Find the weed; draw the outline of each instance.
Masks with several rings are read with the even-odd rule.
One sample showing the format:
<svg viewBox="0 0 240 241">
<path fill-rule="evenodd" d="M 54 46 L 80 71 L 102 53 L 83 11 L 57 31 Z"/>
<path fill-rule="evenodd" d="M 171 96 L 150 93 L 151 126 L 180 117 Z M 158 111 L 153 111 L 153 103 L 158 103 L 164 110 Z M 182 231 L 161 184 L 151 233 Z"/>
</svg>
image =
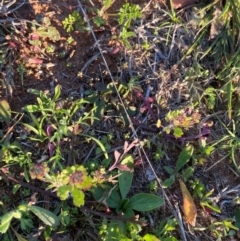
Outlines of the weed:
<svg viewBox="0 0 240 241">
<path fill-rule="evenodd" d="M 140 5 L 131 4 L 127 3 L 123 5 L 123 6 L 119 11 L 118 17 L 118 21 L 121 26 L 122 29 L 121 29 L 119 37 L 120 39 L 124 44 L 126 46 L 129 48 L 131 48 L 131 44 L 129 43 L 128 38 L 137 36 L 135 35 L 134 31 L 129 31 L 130 26 L 133 20 L 135 20 L 139 18 L 141 18 L 142 14 L 141 15 L 141 10 L 139 6 Z"/>
<path fill-rule="evenodd" d="M 70 32 L 74 30 L 76 30 L 81 31 L 81 32 L 86 30 L 86 25 L 84 21 L 78 11 L 74 10 L 71 14 L 62 21 L 63 26 L 66 31 L 66 32 Z"/>
<path fill-rule="evenodd" d="M 170 218 L 166 220 L 162 220 L 159 225 L 157 229 L 154 230 L 154 234 L 161 240 L 166 241 L 177 241 L 178 239 L 174 237 L 171 233 L 172 233 L 175 229 L 176 231 L 177 223 L 176 219 L 170 219 Z"/>
<path fill-rule="evenodd" d="M 182 129 L 187 129 L 191 127 L 195 124 L 199 123 L 201 115 L 197 112 L 199 111 L 192 111 L 190 107 L 188 111 L 180 110 L 169 111 L 165 118 L 167 122 L 171 123 L 167 126 L 163 128 L 164 132 L 166 132 L 168 135 L 173 129 L 173 133 L 174 137 L 178 138 L 183 136 L 184 133 Z"/>
<path fill-rule="evenodd" d="M 24 109 L 29 115 L 30 120 L 30 124 L 24 123 L 22 124 L 31 131 L 35 135 L 28 137 L 33 141 L 38 141 L 43 142 L 48 140 L 48 149 L 50 157 L 51 157 L 49 161 L 53 162 L 53 169 L 57 164 L 61 171 L 62 170 L 62 166 L 59 161 L 63 159 L 61 148 L 65 141 L 64 140 L 66 137 L 70 138 L 81 133 L 78 126 L 88 126 L 87 121 L 90 117 L 91 111 L 88 113 L 83 113 L 77 118 L 77 112 L 80 111 L 84 104 L 88 103 L 87 101 L 82 99 L 74 101 L 67 100 L 65 104 L 70 106 L 66 110 L 56 103 L 61 93 L 60 87 L 59 85 L 55 87 L 55 92 L 53 98 L 49 97 L 41 91 L 33 90 L 34 89 L 28 90 L 32 93 L 39 96 L 37 99 L 38 105 L 27 105 Z M 90 136 L 85 136 L 88 138 L 92 138 L 99 144 L 102 149 L 105 156 L 107 157 L 106 151 L 103 145 L 96 139 Z M 40 117 L 35 116 L 35 112 L 36 114 L 40 113 Z"/>
<path fill-rule="evenodd" d="M 22 85 L 23 87 L 24 81 L 24 73 L 26 73 L 26 69 L 23 63 L 20 63 L 17 69 L 17 70 L 20 75 Z"/>
<path fill-rule="evenodd" d="M 186 165 L 189 161 L 192 158 L 194 149 L 193 146 L 189 145 L 184 147 L 179 156 L 177 161 L 176 166 L 174 169 L 168 166 L 164 166 L 165 171 L 170 175 L 170 178 L 166 179 L 163 184 L 164 189 L 165 188 L 169 188 L 175 181 L 175 177 L 184 165 Z M 192 167 L 188 167 L 188 169 L 183 172 L 182 173 L 183 177 L 185 180 L 189 178 L 193 174 L 194 170 Z"/>
</svg>

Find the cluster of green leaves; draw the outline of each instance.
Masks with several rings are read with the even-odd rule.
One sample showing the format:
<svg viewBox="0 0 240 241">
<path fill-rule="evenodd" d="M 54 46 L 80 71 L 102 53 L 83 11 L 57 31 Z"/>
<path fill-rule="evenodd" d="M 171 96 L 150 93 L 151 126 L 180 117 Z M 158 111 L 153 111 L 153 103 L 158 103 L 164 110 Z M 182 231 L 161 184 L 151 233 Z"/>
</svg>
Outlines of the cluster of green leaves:
<svg viewBox="0 0 240 241">
<path fill-rule="evenodd" d="M 93 110 L 93 109 L 86 113 L 76 114 L 83 108 L 84 104 L 90 103 L 83 99 L 79 99 L 75 101 L 69 99 L 62 102 L 58 102 L 61 92 L 59 84 L 55 88 L 53 99 L 46 94 L 44 92 L 32 89 L 29 92 L 38 96 L 37 99 L 38 104 L 34 105 L 29 105 L 23 108 L 28 114 L 29 119 L 29 123 L 22 123 L 27 129 L 33 133 L 33 135 L 28 136 L 31 141 L 43 142 L 48 141 L 48 146 L 50 157 L 51 157 L 49 161 L 53 163 L 53 170 L 57 164 L 61 171 L 63 168 L 60 162 L 63 158 L 61 149 L 62 142 L 66 137 L 71 138 L 76 135 L 80 135 L 93 140 L 97 142 L 102 149 L 105 156 L 107 159 L 107 154 L 105 148 L 98 139 L 91 136 L 85 135 L 80 131 L 80 127 L 88 126 L 87 122 Z M 64 108 L 65 103 L 68 108 Z"/>
<path fill-rule="evenodd" d="M 122 28 L 120 32 L 120 39 L 124 44 L 126 46 L 129 48 L 131 48 L 131 44 L 129 43 L 128 38 L 136 36 L 134 32 L 135 31 L 130 30 L 130 28 L 132 21 L 137 19 L 141 18 L 142 15 L 140 6 L 135 4 L 133 4 L 125 3 L 121 9 L 119 10 L 118 17 L 118 21 Z"/>
<path fill-rule="evenodd" d="M 42 20 L 42 24 L 40 27 L 36 21 L 32 21 L 32 34 L 29 36 L 33 38 L 29 40 L 29 43 L 33 45 L 34 46 L 38 46 L 40 47 L 42 43 L 42 41 L 40 38 L 44 39 L 49 38 L 47 39 L 54 42 L 60 40 L 60 34 L 58 30 L 53 26 L 52 27 L 51 22 L 49 18 L 48 17 L 44 17 Z"/>
<path fill-rule="evenodd" d="M 94 183 L 92 179 L 88 174 L 86 169 L 82 166 L 78 165 L 75 165 L 70 167 L 66 167 L 62 172 L 54 176 L 46 175 L 46 181 L 50 182 L 51 183 L 48 187 L 48 188 L 52 188 L 57 189 L 57 194 L 60 198 L 62 200 L 66 200 L 69 196 L 71 194 L 73 201 L 74 205 L 78 207 L 83 206 L 85 202 L 85 196 L 84 191 L 85 191 L 91 188 Z"/>
<path fill-rule="evenodd" d="M 141 212 L 145 211 L 149 211 L 159 207 L 164 203 L 163 199 L 157 195 L 152 194 L 148 193 L 138 193 L 130 198 L 126 198 L 129 192 L 132 185 L 133 175 L 133 157 L 130 155 L 126 155 L 121 162 L 121 165 L 126 165 L 131 171 L 118 170 L 118 186 L 111 186 L 104 184 L 96 187 L 92 189 L 93 196 L 98 202 L 115 209 L 117 214 L 127 219 L 133 218 L 135 214 L 133 210 Z M 138 234 L 141 230 L 140 226 L 136 224 L 132 224 L 128 222 L 120 221 L 112 221 L 108 223 L 106 227 L 102 227 L 102 236 L 105 238 L 102 240 L 112 240 L 117 238 L 117 240 L 122 240 L 123 238 L 126 240 L 146 240 L 141 238 Z M 115 190 L 119 188 L 119 192 Z"/>
<path fill-rule="evenodd" d="M 22 230 L 29 231 L 29 228 L 33 228 L 33 224 L 32 219 L 28 218 L 29 212 L 31 212 L 47 225 L 52 227 L 56 227 L 60 225 L 59 219 L 54 213 L 47 210 L 38 206 L 33 205 L 29 204 L 21 204 L 14 210 L 7 212 L 3 215 L 0 218 L 0 233 L 6 233 L 10 226 L 11 222 L 13 218 L 17 219 L 20 221 L 20 225 Z"/>
<path fill-rule="evenodd" d="M 87 101 L 82 100 L 70 101 L 66 109 L 63 103 L 57 103 L 61 93 L 60 85 L 57 85 L 52 98 L 43 92 L 31 89 L 31 93 L 37 95 L 37 104 L 33 105 L 28 105 L 23 108 L 26 113 L 23 121 L 20 125 L 28 130 L 27 134 L 19 137 L 26 142 L 47 145 L 50 157 L 40 162 L 36 163 L 32 161 L 32 153 L 23 149 L 18 140 L 13 143 L 8 135 L 4 136 L 2 140 L 0 152 L 1 160 L 1 164 L 10 165 L 18 165 L 24 168 L 24 177 L 27 182 L 30 182 L 29 174 L 32 179 L 37 179 L 51 184 L 46 188 L 53 188 L 61 200 L 66 200 L 71 193 L 74 205 L 81 207 L 84 203 L 85 192 L 94 185 L 102 182 L 103 178 L 91 178 L 86 169 L 81 165 L 66 166 L 66 163 L 61 162 L 64 158 L 64 148 L 61 148 L 61 143 L 66 137 L 71 138 L 80 134 L 85 138 L 95 140 L 98 144 L 106 158 L 108 158 L 104 145 L 97 139 L 92 136 L 82 134 L 77 127 L 87 125 L 88 114 L 81 113 L 81 115 L 77 115 L 77 113 Z M 16 210 L 10 211 L 6 210 L 6 214 L 0 217 L 0 232 L 5 233 L 8 229 L 12 218 L 16 218 L 23 222 L 22 213 L 26 214 L 29 210 L 36 214 L 45 224 L 53 227 L 55 224 L 50 222 L 53 218 L 53 221 L 59 223 L 59 219 L 51 212 L 42 208 L 33 206 L 28 206 L 21 205 Z M 2 119 L 8 124 L 10 120 L 9 111 L 9 105 L 4 102 L 2 104 L 3 109 L 1 113 Z M 14 193 L 22 186 L 19 185 L 13 189 Z M 56 174 L 56 168 L 62 171 Z M 24 230 L 24 222 L 21 226 Z M 51 168 L 47 167 L 51 164 Z M 40 210 L 37 214 L 36 210 Z"/>
<path fill-rule="evenodd" d="M 194 147 L 190 145 L 186 146 L 185 146 L 179 155 L 176 165 L 176 166 L 174 169 L 168 166 L 164 166 L 165 171 L 170 175 L 170 177 L 164 181 L 163 186 L 165 188 L 169 188 L 175 182 L 175 178 L 176 176 L 183 167 L 183 166 L 187 164 L 193 156 L 194 151 Z M 186 180 L 193 175 L 194 171 L 194 168 L 191 166 L 190 165 L 187 169 L 182 172 L 183 179 Z"/>
<path fill-rule="evenodd" d="M 81 31 L 81 32 L 86 30 L 86 24 L 81 16 L 78 11 L 75 10 L 70 14 L 62 21 L 63 26 L 66 31 L 66 32 L 70 32 L 74 30 L 76 30 Z"/>
</svg>

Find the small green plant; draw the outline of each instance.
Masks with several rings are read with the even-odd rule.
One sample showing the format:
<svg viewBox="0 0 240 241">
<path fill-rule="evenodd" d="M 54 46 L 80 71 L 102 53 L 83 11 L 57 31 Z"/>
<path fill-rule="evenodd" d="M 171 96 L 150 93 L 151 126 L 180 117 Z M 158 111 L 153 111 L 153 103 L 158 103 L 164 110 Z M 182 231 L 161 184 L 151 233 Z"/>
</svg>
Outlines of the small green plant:
<svg viewBox="0 0 240 241">
<path fill-rule="evenodd" d="M 108 208 L 115 209 L 116 213 L 120 216 L 127 220 L 110 221 L 109 223 L 105 218 L 103 221 L 99 232 L 103 240 L 111 240 L 114 238 L 121 240 L 128 238 L 132 240 L 146 240 L 139 235 L 141 228 L 140 224 L 131 223 L 131 221 L 135 215 L 133 210 L 141 212 L 144 211 L 149 211 L 155 208 L 157 208 L 163 204 L 163 199 L 156 195 L 145 193 L 139 193 L 130 198 L 126 198 L 129 192 L 132 184 L 133 176 L 133 156 L 127 153 L 131 149 L 138 143 L 134 141 L 129 144 L 126 141 L 124 145 L 124 151 L 122 155 L 117 151 L 114 152 L 115 160 L 114 164 L 110 167 L 108 171 L 112 171 L 117 168 L 118 170 L 118 185 L 114 185 L 104 184 L 94 186 L 91 190 L 93 196 L 97 202 L 104 205 Z"/>
<path fill-rule="evenodd" d="M 200 200 L 200 204 L 203 209 L 204 210 L 208 212 L 206 213 L 213 211 L 217 213 L 221 213 L 221 212 L 220 208 L 213 204 L 213 203 L 210 196 L 211 196 L 214 190 L 207 192 L 206 191 L 205 185 L 202 183 L 201 183 L 199 179 L 195 179 L 197 180 L 190 180 L 190 184 L 192 189 L 193 189 L 193 195 L 194 197 L 198 197 Z"/>
<path fill-rule="evenodd" d="M 160 239 L 158 240 L 167 241 L 178 241 L 178 239 L 171 234 L 176 228 L 178 224 L 176 220 L 177 219 L 170 219 L 170 218 L 166 220 L 162 220 L 159 225 L 157 229 L 152 232 Z"/>
<path fill-rule="evenodd" d="M 74 38 L 73 40 L 72 36 L 71 36 L 67 38 L 67 43 L 70 45 L 74 42 Z"/>
<path fill-rule="evenodd" d="M 86 26 L 84 21 L 78 11 L 75 10 L 65 18 L 62 22 L 63 26 L 66 31 L 66 32 L 70 32 L 74 30 L 83 31 L 87 30 L 86 29 Z"/>
<path fill-rule="evenodd" d="M 163 204 L 163 200 L 161 197 L 151 194 L 143 193 L 139 193 L 130 198 L 127 198 L 127 195 L 130 190 L 132 182 L 133 176 L 133 171 L 129 171 L 119 170 L 118 184 L 120 193 L 115 190 L 116 186 L 112 187 L 103 186 L 99 186 L 93 189 L 93 195 L 96 200 L 102 203 L 106 203 L 107 206 L 111 208 L 115 208 L 116 212 L 124 217 L 130 218 L 134 217 L 134 210 L 139 211 L 148 211 L 157 208 Z M 122 161 L 121 160 L 121 165 L 125 165 L 132 170 L 133 163 L 133 159 L 131 155 L 126 155 Z M 104 193 L 108 190 L 108 194 L 106 197 Z"/>
<path fill-rule="evenodd" d="M 20 63 L 17 69 L 17 71 L 20 75 L 22 85 L 23 87 L 24 81 L 24 73 L 28 72 L 27 71 L 24 64 L 22 63 Z"/>
<path fill-rule="evenodd" d="M 194 192 L 193 196 L 199 197 L 201 199 L 203 198 L 205 190 L 205 185 L 201 183 L 199 179 L 195 179 L 197 180 L 192 181 L 194 180 L 190 180 L 191 188 L 192 188 Z"/>
<path fill-rule="evenodd" d="M 59 161 L 62 159 L 61 150 L 61 145 L 63 145 L 64 138 L 67 137 L 71 138 L 75 135 L 81 134 L 79 130 L 79 125 L 84 126 L 88 126 L 87 121 L 89 118 L 89 116 L 93 110 L 89 111 L 89 113 L 84 113 L 77 119 L 77 113 L 83 105 L 88 103 L 85 99 L 80 99 L 75 101 L 67 100 L 62 103 L 58 102 L 61 92 L 59 84 L 55 88 L 55 90 L 53 98 L 49 97 L 49 96 L 41 91 L 38 91 L 33 89 L 29 90 L 29 92 L 38 96 L 37 99 L 38 104 L 34 105 L 29 105 L 23 108 L 29 115 L 30 123 L 23 123 L 23 125 L 31 131 L 34 135 L 28 137 L 33 141 L 43 142 L 48 140 L 48 148 L 51 159 L 50 159 L 53 163 L 58 164 L 62 171 L 62 166 Z M 85 135 L 86 138 L 93 138 L 101 147 L 105 156 L 107 157 L 106 151 L 103 145 L 96 138 L 89 136 Z M 69 105 L 68 108 L 64 108 L 64 105 Z"/>
<path fill-rule="evenodd" d="M 234 220 L 232 219 L 225 219 L 221 221 L 218 221 L 214 222 L 207 227 L 205 228 L 201 228 L 201 231 L 206 232 L 204 231 L 208 230 L 212 232 L 216 235 L 217 240 L 224 240 L 221 238 L 225 238 L 230 237 L 228 238 L 232 239 L 236 233 L 237 232 L 239 231 L 238 227 L 234 226 L 233 224 Z M 196 229 L 198 229 L 197 227 Z"/>
<path fill-rule="evenodd" d="M 232 130 L 228 127 L 217 117 L 219 121 L 223 127 L 225 129 L 226 133 L 222 138 L 217 141 L 216 141 L 215 145 L 218 144 L 220 144 L 219 149 L 228 150 L 227 154 L 224 159 L 228 157 L 230 157 L 232 161 L 236 171 L 239 173 L 240 173 L 240 169 L 236 159 L 237 151 L 240 145 L 240 139 L 238 135 L 239 125 L 240 123 L 238 122 L 237 121 L 237 125 L 233 119 L 231 123 L 232 127 Z"/>
<path fill-rule="evenodd" d="M 184 165 L 186 165 L 192 157 L 194 152 L 194 147 L 190 145 L 186 146 L 185 146 L 179 155 L 176 165 L 176 166 L 174 169 L 168 166 L 164 166 L 165 171 L 171 176 L 163 182 L 163 186 L 164 188 L 168 188 L 175 182 L 175 178 Z M 182 176 L 184 180 L 185 181 L 194 174 L 194 170 L 192 167 L 188 167 L 187 169 L 182 172 Z"/>
<path fill-rule="evenodd" d="M 90 189 L 94 184 L 94 180 L 88 175 L 87 171 L 83 166 L 77 165 L 65 168 L 62 172 L 56 175 L 49 175 L 47 172 L 49 169 L 44 166 L 42 168 L 42 164 L 35 164 L 30 170 L 30 174 L 32 178 L 37 178 L 46 182 L 52 183 L 47 188 L 53 188 L 57 191 L 57 196 L 62 200 L 66 200 L 71 193 L 73 200 L 74 205 L 78 207 L 84 205 L 85 201 L 85 196 L 84 192 Z"/>
<path fill-rule="evenodd" d="M 53 54 L 55 50 L 55 46 L 51 44 L 46 47 L 46 52 L 50 54 Z"/>
<path fill-rule="evenodd" d="M 118 21 L 119 23 L 122 27 L 120 34 L 120 40 L 129 48 L 131 48 L 131 44 L 129 43 L 128 38 L 136 36 L 134 32 L 130 30 L 129 29 L 133 20 L 135 20 L 142 17 L 141 8 L 138 6 L 140 5 L 125 3 L 121 9 L 119 10 L 118 17 Z"/>
<path fill-rule="evenodd" d="M 189 111 L 183 110 L 176 110 L 168 112 L 168 113 L 165 118 L 165 120 L 170 124 L 162 129 L 168 134 L 169 134 L 172 130 L 173 132 L 174 137 L 178 138 L 182 137 L 184 133 L 183 130 L 184 129 L 188 129 L 194 125 L 198 123 L 199 123 L 201 116 L 198 112 L 199 111 L 190 111 L 190 113 L 187 112 Z"/>
<path fill-rule="evenodd" d="M 14 218 L 19 220 L 20 222 L 20 226 L 22 230 L 26 230 L 33 226 L 31 219 L 25 219 L 23 216 L 31 212 L 39 218 L 44 224 L 52 227 L 56 227 L 59 226 L 60 222 L 58 217 L 52 212 L 41 207 L 29 204 L 23 204 L 18 206 L 15 210 L 9 211 L 5 214 L 0 217 L 0 233 L 6 233 L 8 230 L 12 221 Z"/>
<path fill-rule="evenodd" d="M 35 22 L 33 20 L 32 25 L 32 32 L 30 35 L 29 43 L 34 46 L 38 47 L 42 47 L 42 45 L 43 39 L 47 38 L 52 41 L 54 42 L 60 40 L 60 34 L 56 28 L 52 26 L 51 27 L 51 22 L 49 18 L 48 17 L 44 17 L 42 21 L 43 22 L 42 26 L 38 27 L 40 26 Z"/>
<path fill-rule="evenodd" d="M 156 148 L 158 149 L 153 153 L 153 158 L 156 162 L 157 161 L 161 160 L 164 156 L 165 153 L 161 147 Z"/>
</svg>

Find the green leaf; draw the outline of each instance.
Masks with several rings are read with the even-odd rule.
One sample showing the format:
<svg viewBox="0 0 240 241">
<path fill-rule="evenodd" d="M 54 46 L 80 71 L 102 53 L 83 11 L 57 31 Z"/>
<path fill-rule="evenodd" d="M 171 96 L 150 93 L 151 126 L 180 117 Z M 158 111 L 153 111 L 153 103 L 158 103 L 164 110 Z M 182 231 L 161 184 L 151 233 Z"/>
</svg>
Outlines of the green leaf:
<svg viewBox="0 0 240 241">
<path fill-rule="evenodd" d="M 111 188 L 110 186 L 103 184 L 97 186 L 96 187 L 92 187 L 91 190 L 90 190 L 93 195 L 94 199 L 99 202 L 106 196 L 107 197 L 106 191 L 107 192 L 109 192 Z"/>
<path fill-rule="evenodd" d="M 28 206 L 28 209 L 34 213 L 37 217 L 47 225 L 52 226 L 58 226 L 60 223 L 59 219 L 55 214 L 50 211 L 40 207 L 36 206 Z"/>
<path fill-rule="evenodd" d="M 21 219 L 22 215 L 22 214 L 19 210 L 15 210 L 14 212 L 13 210 L 13 217 L 17 219 Z"/>
<path fill-rule="evenodd" d="M 102 150 L 104 155 L 107 160 L 108 158 L 108 154 L 103 144 L 96 138 L 89 135 L 83 134 L 80 135 L 83 136 L 84 136 L 93 140 L 99 145 Z"/>
<path fill-rule="evenodd" d="M 13 217 L 14 211 L 11 211 L 7 213 L 1 217 L 0 218 L 0 233 L 6 233 L 10 225 L 11 221 Z"/>
<path fill-rule="evenodd" d="M 54 101 L 55 101 L 60 97 L 61 91 L 60 85 L 56 85 L 54 92 L 53 102 Z"/>
<path fill-rule="evenodd" d="M 118 178 L 120 191 L 122 198 L 123 199 L 125 199 L 131 187 L 133 176 L 133 172 L 125 171 L 119 171 L 120 175 L 121 174 Z"/>
<path fill-rule="evenodd" d="M 76 188 L 74 188 L 71 193 L 72 193 L 73 201 L 74 205 L 78 207 L 83 206 L 85 202 L 84 201 L 84 197 L 85 197 L 84 193 L 80 190 Z"/>
<path fill-rule="evenodd" d="M 178 158 L 177 165 L 176 163 L 175 173 L 178 173 L 181 168 L 189 161 L 192 156 L 194 149 L 195 148 L 191 145 L 187 145 L 189 146 L 185 146 L 181 152 Z"/>
<path fill-rule="evenodd" d="M 123 211 L 123 215 L 124 213 L 123 217 L 126 218 L 132 218 L 136 215 L 135 214 L 132 209 L 128 208 L 125 208 Z"/>
<path fill-rule="evenodd" d="M 23 106 L 23 110 L 28 112 L 31 113 L 39 111 L 39 109 L 38 105 L 28 105 L 24 107 Z"/>
<path fill-rule="evenodd" d="M 37 129 L 30 125 L 26 123 L 23 123 L 23 125 L 29 129 L 29 130 L 33 132 L 37 135 L 39 135 L 39 131 Z"/>
<path fill-rule="evenodd" d="M 173 175 L 174 173 L 174 169 L 168 166 L 165 166 L 163 167 L 166 172 L 170 175 Z"/>
<path fill-rule="evenodd" d="M 117 213 L 121 213 L 124 212 L 124 211 L 126 208 L 129 202 L 129 199 L 127 198 L 121 201 L 119 206 L 117 207 L 116 211 Z"/>
<path fill-rule="evenodd" d="M 96 16 L 93 20 L 93 21 L 97 26 L 98 27 L 99 27 L 105 24 L 106 22 L 102 17 Z"/>
<path fill-rule="evenodd" d="M 32 220 L 30 219 L 21 218 L 20 221 L 20 225 L 22 230 L 26 230 L 33 229 L 34 228 Z"/>
<path fill-rule="evenodd" d="M 217 213 L 221 213 L 221 209 L 218 207 L 214 205 L 210 204 L 206 201 L 202 201 L 201 203 L 200 201 L 200 205 L 203 207 L 204 210 L 204 207 L 207 207 Z"/>
<path fill-rule="evenodd" d="M 54 27 L 53 26 L 49 26 L 47 32 L 47 37 L 53 41 L 55 42 L 56 41 L 60 40 L 60 34 L 58 30 Z"/>
<path fill-rule="evenodd" d="M 194 168 L 192 167 L 188 167 L 187 169 L 182 172 L 183 178 L 185 182 L 189 179 L 188 178 L 192 176 L 194 172 Z"/>
<path fill-rule="evenodd" d="M 12 193 L 15 194 L 16 194 L 16 193 L 19 189 L 21 186 L 20 184 L 15 184 L 12 189 Z"/>
<path fill-rule="evenodd" d="M 177 241 L 179 240 L 172 236 L 171 237 L 167 237 L 167 238 L 163 240 L 165 241 Z"/>
<path fill-rule="evenodd" d="M 121 221 L 112 221 L 107 225 L 107 229 L 105 241 L 115 241 L 119 240 L 124 241 L 132 241 L 126 237 L 126 225 Z"/>
<path fill-rule="evenodd" d="M 231 121 L 232 117 L 232 99 L 233 87 L 232 80 L 230 80 L 227 84 L 227 100 L 228 104 L 227 102 L 228 117 Z"/>
<path fill-rule="evenodd" d="M 181 128 L 177 127 L 176 128 L 175 126 L 173 135 L 177 138 L 178 138 L 182 137 L 184 133 L 183 132 Z"/>
<path fill-rule="evenodd" d="M 164 200 L 160 197 L 156 195 L 144 193 L 141 193 L 137 194 L 130 199 L 128 204 L 127 207 L 128 208 L 138 211 L 148 211 L 159 207 L 164 204 Z"/>
<path fill-rule="evenodd" d="M 40 91 L 36 89 L 31 89 L 31 88 L 27 90 L 28 93 L 33 94 L 39 96 L 41 91 Z"/>
<path fill-rule="evenodd" d="M 9 104 L 6 100 L 0 100 L 0 121 L 2 120 L 6 122 L 8 124 L 9 124 L 11 116 L 11 110 Z"/>
<path fill-rule="evenodd" d="M 108 200 L 106 200 L 109 207 L 114 208 L 118 208 L 116 207 L 120 206 L 121 200 L 120 196 L 116 190 L 114 190 L 110 193 L 112 194 L 106 199 Z"/>
<path fill-rule="evenodd" d="M 99 99 L 98 101 L 94 103 L 95 110 L 92 113 L 91 120 L 91 124 L 95 126 L 95 125 L 99 124 L 99 123 L 102 119 L 104 115 L 104 113 L 106 109 L 106 104 L 103 100 Z"/>
<path fill-rule="evenodd" d="M 175 176 L 173 175 L 171 175 L 170 178 L 166 179 L 163 183 L 163 188 L 169 188 L 175 181 Z"/>
<path fill-rule="evenodd" d="M 71 192 L 71 187 L 67 185 L 63 186 L 62 186 L 57 189 L 57 196 L 62 200 L 66 200 L 69 196 L 70 190 Z"/>
<path fill-rule="evenodd" d="M 146 241 L 160 241 L 157 237 L 151 234 L 146 234 L 145 236 L 144 234 L 143 240 Z"/>
<path fill-rule="evenodd" d="M 129 167 L 131 169 L 135 168 L 134 167 L 134 159 L 132 155 L 128 154 L 126 154 L 121 162 L 122 165 L 127 165 L 127 167 Z"/>
<path fill-rule="evenodd" d="M 110 8 L 114 2 L 113 0 L 103 0 L 103 7 L 105 12 L 108 8 Z"/>
<path fill-rule="evenodd" d="M 24 165 L 24 177 L 27 182 L 31 181 L 29 179 L 28 171 L 26 165 Z"/>
</svg>

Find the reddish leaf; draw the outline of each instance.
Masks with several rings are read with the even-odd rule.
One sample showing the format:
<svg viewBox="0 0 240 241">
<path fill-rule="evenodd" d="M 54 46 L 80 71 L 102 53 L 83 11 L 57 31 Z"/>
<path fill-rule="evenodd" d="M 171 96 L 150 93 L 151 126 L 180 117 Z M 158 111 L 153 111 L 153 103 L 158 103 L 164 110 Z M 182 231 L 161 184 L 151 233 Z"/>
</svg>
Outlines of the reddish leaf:
<svg viewBox="0 0 240 241">
<path fill-rule="evenodd" d="M 9 42 L 10 47 L 15 48 L 17 48 L 16 44 L 12 41 Z"/>
<path fill-rule="evenodd" d="M 110 52 L 111 55 L 114 55 L 118 53 L 121 49 L 119 46 L 117 46 L 113 48 Z"/>
<path fill-rule="evenodd" d="M 40 47 L 36 46 L 30 46 L 30 50 L 33 52 L 41 52 L 41 51 Z"/>
<path fill-rule="evenodd" d="M 39 39 L 39 35 L 37 33 L 33 33 L 32 35 L 31 33 L 30 40 L 35 40 Z"/>
<path fill-rule="evenodd" d="M 117 150 L 115 151 L 114 152 L 114 156 L 116 163 L 117 163 L 121 155 Z"/>
<path fill-rule="evenodd" d="M 118 170 L 130 172 L 131 170 L 128 166 L 123 164 L 120 164 L 115 167 L 115 168 L 120 169 Z"/>
<path fill-rule="evenodd" d="M 195 204 L 192 197 L 187 188 L 185 184 L 180 180 L 179 181 L 179 182 L 183 197 L 183 204 L 182 209 L 185 216 L 186 220 L 190 225 L 195 226 L 196 221 L 197 211 Z"/>
<path fill-rule="evenodd" d="M 34 58 L 29 58 L 28 61 L 29 63 L 34 64 L 42 64 L 43 62 L 43 60 L 42 59 Z"/>
<path fill-rule="evenodd" d="M 55 129 L 52 125 L 47 125 L 46 132 L 48 137 L 51 137 L 53 132 Z"/>
</svg>

